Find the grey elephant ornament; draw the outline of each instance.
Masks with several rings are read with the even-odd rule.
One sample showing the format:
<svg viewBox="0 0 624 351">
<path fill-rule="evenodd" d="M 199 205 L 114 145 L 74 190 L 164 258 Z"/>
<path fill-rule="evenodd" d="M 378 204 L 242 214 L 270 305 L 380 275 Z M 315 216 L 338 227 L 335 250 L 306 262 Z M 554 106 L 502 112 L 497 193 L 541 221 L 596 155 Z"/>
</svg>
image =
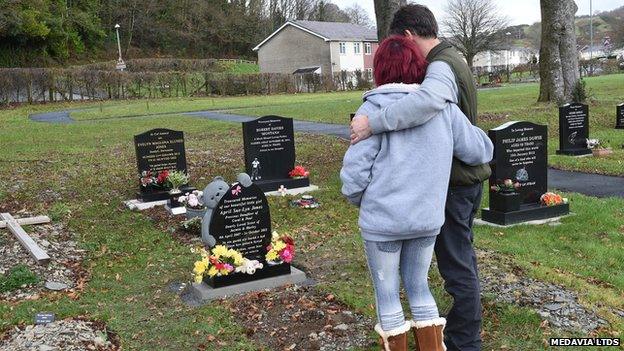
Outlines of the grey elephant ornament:
<svg viewBox="0 0 624 351">
<path fill-rule="evenodd" d="M 215 177 L 212 182 L 207 185 L 203 191 L 203 201 L 207 211 L 202 220 L 201 235 L 202 233 L 202 240 L 205 245 L 209 247 L 214 247 L 216 244 L 216 239 L 210 233 L 210 224 L 214 209 L 216 208 L 219 202 L 229 189 L 228 183 L 221 177 Z"/>
</svg>

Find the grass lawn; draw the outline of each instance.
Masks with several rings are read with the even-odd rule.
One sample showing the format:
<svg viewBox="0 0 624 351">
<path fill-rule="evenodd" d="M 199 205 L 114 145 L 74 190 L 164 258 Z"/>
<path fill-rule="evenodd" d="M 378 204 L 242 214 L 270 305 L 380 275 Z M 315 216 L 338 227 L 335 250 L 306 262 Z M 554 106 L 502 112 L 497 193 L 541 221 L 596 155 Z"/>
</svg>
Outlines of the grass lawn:
<svg viewBox="0 0 624 351">
<path fill-rule="evenodd" d="M 88 253 L 84 266 L 92 276 L 84 291 L 74 298 L 52 294 L 33 300 L 14 303 L 0 302 L 0 331 L 21 323 L 30 323 L 36 311 L 52 311 L 59 317 L 83 315 L 103 321 L 119 335 L 125 350 L 191 350 L 209 343 L 207 335 L 217 336 L 209 350 L 255 350 L 261 347 L 247 337 L 225 302 L 191 309 L 166 289 L 169 282 L 190 280 L 193 258 L 188 248 L 145 214 L 130 212 L 123 207 L 122 201 L 131 198 L 136 186 L 133 135 L 158 127 L 184 130 L 186 139 L 187 157 L 194 185 L 202 189 L 214 175 L 224 175 L 229 181 L 243 168 L 242 137 L 240 125 L 177 115 L 97 120 L 102 117 L 146 114 L 146 101 L 131 101 L 122 103 L 103 103 L 101 113 L 98 104 L 79 104 L 28 106 L 0 112 L 0 205 L 14 203 L 34 214 L 52 214 L 78 235 L 82 246 Z M 578 293 L 583 304 L 611 322 L 611 327 L 601 332 L 605 335 L 622 335 L 624 323 L 612 310 L 624 308 L 624 200 L 591 198 L 568 193 L 574 215 L 563 220 L 560 226 L 520 226 L 506 229 L 477 227 L 475 242 L 479 248 L 495 251 L 510 258 L 531 277 L 560 284 Z M 273 229 L 292 234 L 299 243 L 295 264 L 310 271 L 319 283 L 318 289 L 328 292 L 355 311 L 374 317 L 373 297 L 356 223 L 357 211 L 341 198 L 338 173 L 347 143 L 332 137 L 297 135 L 298 162 L 313 171 L 313 181 L 323 189 L 316 195 L 324 205 L 315 211 L 302 211 L 288 207 L 286 199 L 270 199 Z M 359 102 L 360 92 L 347 93 L 152 101 L 149 112 L 172 113 L 195 109 L 246 108 L 239 111 L 257 116 L 269 112 L 299 118 L 345 123 Z M 485 296 L 484 350 L 544 350 L 544 339 L 567 334 L 540 325 L 543 320 L 534 312 L 524 307 L 494 302 L 493 297 Z M 512 119 L 525 119 L 551 124 L 551 137 L 556 138 L 556 112 L 554 107 L 534 104 L 536 86 L 527 85 L 480 92 L 481 111 L 493 120 L 480 122 L 488 128 Z M 595 78 L 587 82 L 597 96 L 611 99 L 592 106 L 592 133 L 602 138 L 613 135 L 612 141 L 624 142 L 623 137 L 610 132 L 617 100 L 622 100 L 624 92 L 621 75 Z M 29 122 L 28 113 L 83 107 L 93 108 L 71 114 L 78 119 L 92 121 L 67 125 L 53 125 Z M 588 168 L 624 175 L 619 149 L 618 158 L 592 161 Z M 438 274 L 432 270 L 431 285 L 443 311 L 451 301 L 443 292 Z M 577 160 L 552 156 L 551 163 L 556 166 L 585 169 Z M 59 194 L 60 199 L 50 202 L 45 190 Z M 551 139 L 551 149 L 554 154 L 557 139 Z"/>
</svg>

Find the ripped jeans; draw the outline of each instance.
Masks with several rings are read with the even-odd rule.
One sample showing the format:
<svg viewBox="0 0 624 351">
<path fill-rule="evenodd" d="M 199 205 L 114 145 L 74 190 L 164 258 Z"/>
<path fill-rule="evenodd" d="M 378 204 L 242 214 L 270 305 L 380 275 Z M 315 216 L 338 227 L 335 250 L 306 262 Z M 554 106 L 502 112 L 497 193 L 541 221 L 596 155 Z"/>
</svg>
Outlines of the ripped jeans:
<svg viewBox="0 0 624 351">
<path fill-rule="evenodd" d="M 406 323 L 400 299 L 400 284 L 402 279 L 408 299 L 413 320 L 418 321 L 430 320 L 439 317 L 436 303 L 429 289 L 427 277 L 433 253 L 436 236 L 405 240 L 382 242 L 364 241 L 366 254 L 375 292 L 378 321 L 385 332 L 401 327 Z"/>
</svg>

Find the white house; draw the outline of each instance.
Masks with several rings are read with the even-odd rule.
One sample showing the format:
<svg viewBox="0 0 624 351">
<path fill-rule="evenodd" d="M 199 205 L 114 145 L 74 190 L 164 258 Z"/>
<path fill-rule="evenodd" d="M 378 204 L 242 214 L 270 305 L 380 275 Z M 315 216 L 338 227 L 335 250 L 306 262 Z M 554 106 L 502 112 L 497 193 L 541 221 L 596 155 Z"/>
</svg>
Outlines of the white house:
<svg viewBox="0 0 624 351">
<path fill-rule="evenodd" d="M 503 50 L 482 52 L 476 55 L 473 61 L 473 67 L 490 72 L 497 67 L 505 67 L 508 65 L 512 67 L 527 63 L 531 60 L 533 56 L 539 58 L 539 53 L 523 47 L 511 47 L 513 48 Z"/>
</svg>

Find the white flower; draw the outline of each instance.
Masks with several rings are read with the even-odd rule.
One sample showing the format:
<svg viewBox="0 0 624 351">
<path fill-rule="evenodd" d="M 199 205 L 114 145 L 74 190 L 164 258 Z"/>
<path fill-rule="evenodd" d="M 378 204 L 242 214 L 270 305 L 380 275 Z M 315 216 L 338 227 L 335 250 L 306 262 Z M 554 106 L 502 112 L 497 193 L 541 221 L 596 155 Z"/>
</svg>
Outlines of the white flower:
<svg viewBox="0 0 624 351">
<path fill-rule="evenodd" d="M 186 203 L 187 199 L 187 196 L 181 196 L 178 198 L 178 202 L 182 203 Z"/>
<path fill-rule="evenodd" d="M 193 207 L 197 207 L 199 205 L 199 201 L 196 195 L 194 194 L 190 194 L 188 197 L 188 202 L 189 206 Z"/>
</svg>

